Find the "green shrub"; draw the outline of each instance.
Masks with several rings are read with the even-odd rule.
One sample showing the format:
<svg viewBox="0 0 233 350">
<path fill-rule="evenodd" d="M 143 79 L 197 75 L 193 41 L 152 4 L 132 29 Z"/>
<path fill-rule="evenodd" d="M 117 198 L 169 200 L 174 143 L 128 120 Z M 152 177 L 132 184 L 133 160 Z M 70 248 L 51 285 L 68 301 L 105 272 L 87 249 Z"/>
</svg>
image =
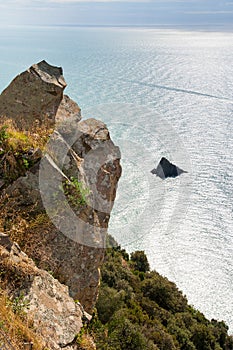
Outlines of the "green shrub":
<svg viewBox="0 0 233 350">
<path fill-rule="evenodd" d="M 131 261 L 133 262 L 134 266 L 135 269 L 141 272 L 146 272 L 150 270 L 150 267 L 148 261 L 147 256 L 146 256 L 144 251 L 137 251 L 133 253 L 131 253 Z"/>
<path fill-rule="evenodd" d="M 63 184 L 64 193 L 67 197 L 70 203 L 75 207 L 79 207 L 87 205 L 87 198 L 90 193 L 90 190 L 84 186 L 82 182 L 77 179 L 71 176 L 70 180 L 66 180 Z"/>
<path fill-rule="evenodd" d="M 96 306 L 100 321 L 104 324 L 108 322 L 115 312 L 119 310 L 120 308 L 124 306 L 125 294 L 123 290 L 119 292 L 116 290 L 107 286 L 102 286 L 102 288 L 101 288 Z"/>
<path fill-rule="evenodd" d="M 197 350 L 210 350 L 215 349 L 215 339 L 211 331 L 211 327 L 210 329 L 208 326 L 201 324 L 197 324 L 193 327 L 192 332 L 192 334 L 191 339 L 195 346 Z"/>
<path fill-rule="evenodd" d="M 142 334 L 139 326 L 130 322 L 127 318 L 118 316 L 118 314 L 116 314 L 110 323 L 108 328 L 109 332 L 109 342 L 111 346 L 115 349 L 124 350 L 153 350 L 157 349 L 153 343 L 147 340 L 143 334 Z"/>
<path fill-rule="evenodd" d="M 98 350 L 233 350 L 233 338 L 228 336 L 227 327 L 224 322 L 208 321 L 203 314 L 193 307 L 188 305 L 186 297 L 177 289 L 176 285 L 154 271 L 147 272 L 149 267 L 145 254 L 141 251 L 131 254 L 131 260 L 127 262 L 127 253 L 118 246 L 108 249 L 102 269 L 102 279 L 97 306 L 97 312 L 88 328 L 96 342 Z"/>
<path fill-rule="evenodd" d="M 177 288 L 174 283 L 170 282 L 165 278 L 161 276 L 155 272 L 151 272 L 147 277 L 142 283 L 142 291 L 144 295 L 157 303 L 161 307 L 174 313 L 179 312 L 185 311 L 187 301 L 180 291 Z"/>
<path fill-rule="evenodd" d="M 0 129 L 0 145 L 3 145 L 5 141 L 9 138 L 9 134 L 7 132 L 8 127 L 7 125 L 3 125 Z"/>
<path fill-rule="evenodd" d="M 160 327 L 150 327 L 149 330 L 148 338 L 155 344 L 156 344 L 159 350 L 177 350 L 177 348 L 175 344 L 174 345 L 174 341 L 173 337 Z"/>
</svg>

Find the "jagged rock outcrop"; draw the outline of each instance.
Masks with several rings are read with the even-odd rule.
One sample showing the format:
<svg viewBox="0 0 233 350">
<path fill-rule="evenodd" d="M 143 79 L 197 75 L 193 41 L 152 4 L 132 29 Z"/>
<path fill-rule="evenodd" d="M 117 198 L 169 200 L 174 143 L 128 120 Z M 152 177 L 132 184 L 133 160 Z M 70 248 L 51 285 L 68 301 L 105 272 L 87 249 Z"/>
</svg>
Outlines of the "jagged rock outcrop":
<svg viewBox="0 0 233 350">
<path fill-rule="evenodd" d="M 16 241 L 27 255 L 34 260 L 39 268 L 50 270 L 58 280 L 68 286 L 70 295 L 75 299 L 80 301 L 86 311 L 91 313 L 97 297 L 100 278 L 99 268 L 103 260 L 106 234 L 111 210 L 115 199 L 117 183 L 121 174 L 120 157 L 119 149 L 111 141 L 106 125 L 94 119 L 80 121 L 80 109 L 76 103 L 62 94 L 66 84 L 63 77 L 61 68 L 51 67 L 44 61 L 39 63 L 17 77 L 2 94 L 0 98 L 0 115 L 6 120 L 12 119 L 19 130 L 33 128 L 36 123 L 36 134 L 40 135 L 40 128 L 48 124 L 54 131 L 40 161 L 36 160 L 27 172 L 2 190 L 0 209 L 0 228 L 9 234 L 12 240 Z"/>
<path fill-rule="evenodd" d="M 81 117 L 80 109 L 77 104 L 68 97 L 63 95 L 63 92 L 66 86 L 66 83 L 62 74 L 63 74 L 62 68 L 49 65 L 45 60 L 32 66 L 27 70 L 16 77 L 0 96 L 0 116 L 6 120 L 11 119 L 20 130 L 31 130 L 35 129 L 39 126 L 43 126 L 43 128 L 54 127 L 57 118 L 59 120 L 65 117 L 75 116 L 79 121 Z"/>
<path fill-rule="evenodd" d="M 5 287 L 5 289 L 8 293 L 8 297 L 13 300 L 16 298 L 23 298 L 25 307 L 23 311 L 27 313 L 28 319 L 33 321 L 33 327 L 41 340 L 42 344 L 46 347 L 53 350 L 63 349 L 66 345 L 71 344 L 68 349 L 76 349 L 75 345 L 71 345 L 76 336 L 80 331 L 83 325 L 83 321 L 90 319 L 90 315 L 84 312 L 81 306 L 77 303 L 69 296 L 68 287 L 61 284 L 47 272 L 37 268 L 32 260 L 24 253 L 20 249 L 16 243 L 12 243 L 7 235 L 0 234 L 0 264 L 1 282 Z"/>
<path fill-rule="evenodd" d="M 156 175 L 163 179 L 170 177 L 172 177 L 174 178 L 178 176 L 183 173 L 187 173 L 186 172 L 170 162 L 170 161 L 163 157 L 162 157 L 157 167 L 151 171 L 151 173 Z"/>
</svg>

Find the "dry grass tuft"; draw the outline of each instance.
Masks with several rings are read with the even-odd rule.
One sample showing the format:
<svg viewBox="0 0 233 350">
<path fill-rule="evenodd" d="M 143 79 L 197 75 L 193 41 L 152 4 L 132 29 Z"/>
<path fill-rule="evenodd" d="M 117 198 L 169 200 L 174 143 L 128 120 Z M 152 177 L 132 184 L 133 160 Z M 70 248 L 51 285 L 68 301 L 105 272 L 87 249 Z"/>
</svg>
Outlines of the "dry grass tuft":
<svg viewBox="0 0 233 350">
<path fill-rule="evenodd" d="M 96 350 L 96 347 L 93 339 L 89 334 L 85 333 L 82 336 L 80 342 L 79 340 L 78 349 L 81 350 Z"/>
<path fill-rule="evenodd" d="M 26 318 L 25 314 L 19 315 L 13 312 L 12 308 L 12 304 L 7 297 L 5 292 L 0 289 L 0 328 L 9 338 L 12 344 L 16 350 L 25 350 L 25 343 L 33 343 L 33 350 L 43 350 L 44 348 L 40 341 L 38 336 L 37 336 L 32 328 L 31 322 Z"/>
<path fill-rule="evenodd" d="M 24 176 L 27 170 L 31 167 L 39 160 L 38 155 L 36 157 L 36 150 L 41 149 L 39 150 L 43 151 L 49 138 L 53 130 L 42 126 L 29 131 L 24 131 L 17 129 L 14 125 L 12 120 L 5 120 L 0 122 L 0 178 L 3 179 L 5 186 L 7 185 L 21 176 Z"/>
<path fill-rule="evenodd" d="M 47 143 L 49 135 L 51 135 L 54 129 L 45 128 L 44 126 L 36 127 L 29 131 L 22 131 L 17 128 L 14 124 L 12 120 L 8 119 L 0 123 L 0 145 L 2 141 L 3 146 L 5 146 L 7 150 L 15 151 L 19 151 L 21 150 L 25 151 L 31 148 L 35 149 L 36 148 L 44 149 L 46 143 Z M 3 141 L 2 139 L 3 136 Z"/>
</svg>

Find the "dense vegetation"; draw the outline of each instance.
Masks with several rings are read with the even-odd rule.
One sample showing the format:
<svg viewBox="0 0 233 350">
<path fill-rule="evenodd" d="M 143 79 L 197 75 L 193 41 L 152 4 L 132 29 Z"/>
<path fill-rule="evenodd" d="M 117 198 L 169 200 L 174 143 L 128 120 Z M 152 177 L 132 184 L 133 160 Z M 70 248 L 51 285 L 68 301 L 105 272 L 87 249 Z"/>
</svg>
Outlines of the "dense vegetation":
<svg viewBox="0 0 233 350">
<path fill-rule="evenodd" d="M 98 350 L 173 350 L 177 349 L 186 350 L 228 350 L 233 349 L 233 338 L 227 335 L 228 328 L 224 322 L 210 321 L 206 319 L 204 315 L 188 304 L 185 296 L 177 289 L 176 285 L 154 271 L 149 272 L 149 265 L 146 256 L 142 250 L 131 254 L 130 260 L 128 254 L 119 247 L 108 249 L 102 271 L 102 281 L 95 314 L 89 327 L 88 332 L 94 337 Z"/>
</svg>

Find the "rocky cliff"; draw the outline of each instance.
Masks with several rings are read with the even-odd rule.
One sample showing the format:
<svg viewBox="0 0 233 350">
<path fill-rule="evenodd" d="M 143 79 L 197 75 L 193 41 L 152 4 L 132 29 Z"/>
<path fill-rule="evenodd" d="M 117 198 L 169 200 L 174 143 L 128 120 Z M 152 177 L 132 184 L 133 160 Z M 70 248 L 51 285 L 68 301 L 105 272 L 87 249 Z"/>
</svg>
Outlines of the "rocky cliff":
<svg viewBox="0 0 233 350">
<path fill-rule="evenodd" d="M 37 330 L 37 332 L 40 336 L 40 340 L 41 344 L 52 349 L 59 349 L 68 345 L 74 341 L 75 337 L 81 330 L 84 321 L 90 317 L 82 308 L 80 304 L 76 303 L 69 295 L 67 286 L 61 284 L 47 272 L 37 268 L 32 260 L 24 253 L 20 249 L 16 243 L 12 243 L 7 235 L 0 234 L 0 260 L 1 282 L 7 292 L 9 299 L 14 301 L 14 305 L 15 311 L 19 312 L 24 306 L 29 320 L 33 320 L 33 325 Z M 76 348 L 70 345 L 71 350 Z"/>
<path fill-rule="evenodd" d="M 34 129 L 39 126 L 46 127 L 50 126 L 54 128 L 57 119 L 61 119 L 75 115 L 77 116 L 77 121 L 81 119 L 80 109 L 74 101 L 63 95 L 63 91 L 67 85 L 62 74 L 62 68 L 49 65 L 47 62 L 43 61 L 32 66 L 27 70 L 16 77 L 0 96 L 0 114 L 2 119 L 12 119 L 19 129 L 25 130 Z"/>
<path fill-rule="evenodd" d="M 43 311 L 33 313 L 33 309 L 42 297 L 45 303 L 42 310 L 46 310 L 46 301 L 51 300 L 61 313 L 66 309 L 66 305 L 58 305 L 56 300 L 65 299 L 55 292 L 60 284 L 61 293 L 66 293 L 72 316 L 80 318 L 80 312 L 68 298 L 68 291 L 73 300 L 78 300 L 86 311 L 91 313 L 96 301 L 100 277 L 99 269 L 104 257 L 106 234 L 111 211 L 115 198 L 117 184 L 121 174 L 120 157 L 119 149 L 112 142 L 105 124 L 94 119 L 82 120 L 79 106 L 67 96 L 63 94 L 66 85 L 61 68 L 54 67 L 43 61 L 16 77 L 0 96 L 0 114 L 1 118 L 0 133 L 0 177 L 1 196 L 0 213 L 0 230 L 10 236 L 37 266 L 32 268 L 34 276 L 26 293 L 30 300 L 30 311 L 36 327 L 43 317 Z M 49 271 L 54 280 L 43 281 L 44 275 L 39 270 Z M 45 285 L 50 298 L 40 296 L 39 290 Z M 54 344 L 51 348 L 57 349 L 58 343 L 67 344 L 67 338 L 61 341 L 54 337 Z M 3 253 L 11 263 L 10 257 L 14 253 Z M 43 335 L 41 329 L 37 327 L 38 332 Z M 53 338 L 53 329 L 49 334 Z M 61 283 L 69 288 L 61 287 Z"/>
</svg>

